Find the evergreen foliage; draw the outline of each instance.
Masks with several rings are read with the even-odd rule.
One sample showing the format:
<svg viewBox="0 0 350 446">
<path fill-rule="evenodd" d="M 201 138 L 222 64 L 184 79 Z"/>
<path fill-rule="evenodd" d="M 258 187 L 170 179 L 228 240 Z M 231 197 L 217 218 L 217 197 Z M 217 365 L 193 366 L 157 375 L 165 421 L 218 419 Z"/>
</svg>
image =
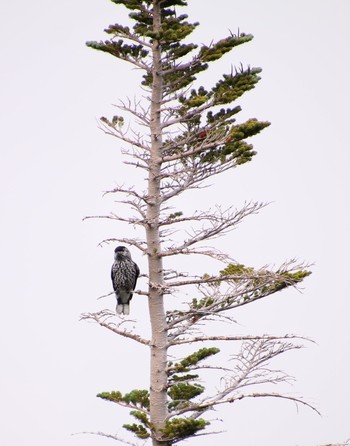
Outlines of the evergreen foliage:
<svg viewBox="0 0 350 446">
<path fill-rule="evenodd" d="M 130 414 L 136 418 L 136 419 L 142 423 L 143 424 L 135 424 L 137 423 L 129 424 L 124 424 L 123 427 L 127 430 L 131 432 L 137 437 L 141 439 L 146 439 L 150 437 L 151 436 L 150 431 L 150 426 L 151 428 L 150 422 L 148 417 L 145 413 L 138 411 L 132 410 L 134 411 L 130 411 Z"/>
<path fill-rule="evenodd" d="M 197 365 L 201 361 L 220 352 L 220 348 L 213 347 L 211 348 L 202 348 L 181 360 L 180 362 L 175 364 L 173 367 L 174 372 L 177 373 L 181 372 L 182 373 L 190 371 L 192 367 Z"/>
<path fill-rule="evenodd" d="M 254 88 L 259 79 L 261 68 L 236 68 L 234 72 L 224 75 L 215 85 L 208 89 L 202 86 L 187 93 L 186 89 L 194 83 L 198 74 L 208 69 L 210 63 L 216 61 L 236 47 L 252 40 L 253 35 L 241 33 L 232 34 L 208 46 L 182 42 L 197 27 L 199 23 L 188 23 L 186 14 L 177 15 L 174 6 L 185 6 L 187 2 L 159 2 L 161 11 L 161 27 L 156 33 L 153 24 L 152 1 L 114 2 L 123 5 L 132 12 L 128 15 L 135 23 L 132 28 L 118 24 L 111 25 L 105 31 L 112 38 L 99 42 L 93 41 L 87 42 L 88 47 L 108 53 L 117 58 L 132 63 L 145 71 L 143 85 L 152 88 L 152 44 L 156 41 L 162 52 L 162 65 L 163 99 L 172 100 L 175 93 L 180 105 L 172 107 L 171 119 L 179 125 L 183 125 L 188 130 L 179 132 L 177 136 L 167 140 L 163 146 L 163 154 L 174 153 L 174 150 L 186 151 L 197 157 L 203 164 L 230 163 L 234 166 L 248 162 L 256 153 L 246 139 L 255 135 L 268 126 L 269 122 L 250 119 L 244 123 L 236 124 L 232 116 L 237 114 L 241 109 L 238 105 L 234 109 L 224 108 L 217 112 L 213 111 L 218 106 L 231 104 L 246 92 Z M 109 120 L 105 117 L 101 120 L 113 128 L 117 125 L 118 119 Z M 183 58 L 196 51 L 189 60 L 184 62 Z M 206 123 L 201 116 L 207 111 Z M 182 147 L 186 145 L 187 150 Z"/>
<path fill-rule="evenodd" d="M 149 397 L 149 392 L 146 390 L 134 390 L 124 395 L 119 391 L 105 392 L 100 393 L 96 396 L 108 401 L 119 403 L 124 403 L 127 405 L 132 406 L 136 408 L 141 408 L 148 409 L 150 404 Z"/>
<path fill-rule="evenodd" d="M 166 441 L 169 441 L 170 444 L 173 444 L 178 441 L 195 435 L 199 431 L 204 429 L 210 423 L 202 418 L 193 419 L 195 418 L 174 418 L 167 421 L 165 426 L 162 430 Z"/>
</svg>

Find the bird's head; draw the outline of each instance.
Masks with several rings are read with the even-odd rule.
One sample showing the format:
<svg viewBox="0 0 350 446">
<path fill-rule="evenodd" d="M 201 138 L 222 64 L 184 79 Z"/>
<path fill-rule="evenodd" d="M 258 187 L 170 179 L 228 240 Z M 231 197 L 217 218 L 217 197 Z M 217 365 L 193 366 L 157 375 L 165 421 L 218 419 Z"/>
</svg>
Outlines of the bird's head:
<svg viewBox="0 0 350 446">
<path fill-rule="evenodd" d="M 131 256 L 130 251 L 125 247 L 123 246 L 119 246 L 115 248 L 114 255 L 115 260 L 120 259 L 126 257 L 131 258 Z"/>
</svg>

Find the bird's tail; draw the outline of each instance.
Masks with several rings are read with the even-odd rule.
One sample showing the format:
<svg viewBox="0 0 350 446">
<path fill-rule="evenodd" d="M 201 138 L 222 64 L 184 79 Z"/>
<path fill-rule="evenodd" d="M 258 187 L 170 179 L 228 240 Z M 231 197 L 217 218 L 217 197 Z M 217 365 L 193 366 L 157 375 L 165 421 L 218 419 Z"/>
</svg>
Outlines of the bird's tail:
<svg viewBox="0 0 350 446">
<path fill-rule="evenodd" d="M 130 314 L 130 306 L 127 302 L 127 304 L 119 304 L 118 302 L 116 309 L 117 314 L 121 314 L 128 315 Z"/>
</svg>

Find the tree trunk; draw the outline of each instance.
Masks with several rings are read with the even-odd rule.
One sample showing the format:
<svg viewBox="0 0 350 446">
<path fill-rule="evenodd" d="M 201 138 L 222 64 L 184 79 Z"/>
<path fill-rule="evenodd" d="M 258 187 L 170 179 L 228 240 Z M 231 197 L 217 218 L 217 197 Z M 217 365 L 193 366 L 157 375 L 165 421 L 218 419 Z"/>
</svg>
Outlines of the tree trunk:
<svg viewBox="0 0 350 446">
<path fill-rule="evenodd" d="M 147 227 L 146 232 L 149 262 L 149 306 L 152 335 L 150 370 L 151 375 L 150 388 L 150 419 L 158 438 L 153 438 L 153 446 L 165 445 L 166 443 L 158 441 L 159 435 L 159 429 L 163 428 L 168 414 L 167 407 L 167 334 L 162 285 L 163 285 L 163 273 L 162 258 L 159 254 L 161 250 L 160 241 L 159 225 L 161 196 L 160 189 L 160 178 L 161 158 L 160 153 L 162 146 L 161 111 L 162 91 L 163 85 L 161 73 L 161 54 L 159 42 L 155 39 L 153 43 L 153 65 L 152 72 L 153 78 L 151 102 L 151 122 L 150 126 L 151 138 L 151 149 L 149 169 L 148 188 Z M 160 29 L 161 19 L 159 3 L 155 0 L 154 5 L 153 27 L 156 32 Z"/>
</svg>

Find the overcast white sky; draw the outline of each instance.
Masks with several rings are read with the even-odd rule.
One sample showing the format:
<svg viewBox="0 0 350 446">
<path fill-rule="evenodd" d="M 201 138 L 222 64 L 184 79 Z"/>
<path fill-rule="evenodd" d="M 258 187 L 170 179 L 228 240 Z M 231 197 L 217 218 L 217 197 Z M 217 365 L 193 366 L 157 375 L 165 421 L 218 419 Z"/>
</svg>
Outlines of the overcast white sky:
<svg viewBox="0 0 350 446">
<path fill-rule="evenodd" d="M 107 237 L 133 234 L 132 229 L 96 221 L 82 222 L 82 216 L 115 210 L 113 199 L 102 198 L 102 192 L 125 180 L 139 185 L 143 179 L 121 165 L 120 144 L 97 129 L 97 117 L 112 114 L 116 99 L 139 94 L 135 86 L 139 75 L 111 57 L 85 48 L 84 41 L 102 38 L 102 28 L 121 19 L 117 7 L 107 0 L 43 1 L 0 2 L 1 65 L 1 247 L 2 295 L 0 392 L 1 396 L 0 443 L 7 446 L 29 445 L 44 446 L 84 446 L 109 444 L 112 440 L 72 433 L 86 431 L 122 432 L 120 426 L 129 419 L 128 412 L 94 397 L 100 391 L 119 389 L 125 391 L 148 386 L 148 352 L 129 341 L 112 335 L 95 325 L 79 322 L 79 313 L 103 307 L 114 308 L 114 299 L 95 300 L 110 289 L 109 269 L 113 258 L 113 247 L 97 248 L 98 242 Z M 205 437 L 192 443 L 210 445 L 214 440 L 226 445 L 312 446 L 350 439 L 349 336 L 350 295 L 347 288 L 350 216 L 349 209 L 349 81 L 350 3 L 346 0 L 252 0 L 248 2 L 224 0 L 209 2 L 190 0 L 189 18 L 202 24 L 192 38 L 207 43 L 226 35 L 228 29 L 254 34 L 256 39 L 226 56 L 206 79 L 212 84 L 220 74 L 241 63 L 263 67 L 263 81 L 240 102 L 244 107 L 241 118 L 254 117 L 273 122 L 254 142 L 259 155 L 249 164 L 216 179 L 212 189 L 196 196 L 193 206 L 203 207 L 218 202 L 240 206 L 245 200 L 272 201 L 271 206 L 247 221 L 221 242 L 239 262 L 255 266 L 280 263 L 292 257 L 314 263 L 312 276 L 305 281 L 303 294 L 291 290 L 255 304 L 239 315 L 239 332 L 296 333 L 314 338 L 317 344 L 288 355 L 278 364 L 298 379 L 289 391 L 302 395 L 322 412 L 322 417 L 285 401 L 244 401 L 212 415 L 225 421 L 215 427 L 228 431 L 220 437 Z M 132 314 L 143 331 L 148 329 L 146 301 L 136 296 L 132 303 Z M 133 250 L 135 261 L 145 270 L 145 259 Z"/>
</svg>

